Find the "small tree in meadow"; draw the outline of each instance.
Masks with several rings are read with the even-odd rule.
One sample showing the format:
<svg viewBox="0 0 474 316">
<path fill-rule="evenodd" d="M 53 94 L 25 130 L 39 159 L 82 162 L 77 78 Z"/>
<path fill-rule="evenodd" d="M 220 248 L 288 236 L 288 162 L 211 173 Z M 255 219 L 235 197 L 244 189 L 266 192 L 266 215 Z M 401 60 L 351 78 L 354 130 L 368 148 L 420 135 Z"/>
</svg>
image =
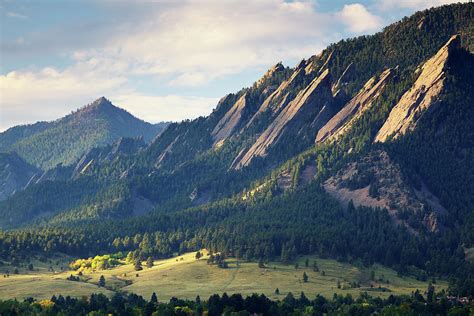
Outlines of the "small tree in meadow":
<svg viewBox="0 0 474 316">
<path fill-rule="evenodd" d="M 158 303 L 158 301 L 157 296 L 155 292 L 153 292 L 150 300 L 151 303 Z"/>
<path fill-rule="evenodd" d="M 303 282 L 306 283 L 307 283 L 309 278 L 307 274 L 306 273 L 305 271 L 303 274 Z"/>
<path fill-rule="evenodd" d="M 105 287 L 105 278 L 102 274 L 99 279 L 98 286 L 101 287 Z"/>
<path fill-rule="evenodd" d="M 147 268 L 152 268 L 154 264 L 153 259 L 152 257 L 148 257 L 147 262 L 146 260 L 146 264 Z"/>
</svg>

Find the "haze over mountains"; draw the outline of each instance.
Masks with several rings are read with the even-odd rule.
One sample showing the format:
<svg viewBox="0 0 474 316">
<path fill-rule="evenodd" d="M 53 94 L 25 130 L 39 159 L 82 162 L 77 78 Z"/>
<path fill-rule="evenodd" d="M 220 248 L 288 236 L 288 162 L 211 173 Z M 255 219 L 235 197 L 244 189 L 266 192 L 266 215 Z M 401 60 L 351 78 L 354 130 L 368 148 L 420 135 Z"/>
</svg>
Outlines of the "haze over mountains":
<svg viewBox="0 0 474 316">
<path fill-rule="evenodd" d="M 375 35 L 343 40 L 300 62 L 294 69 L 277 64 L 252 86 L 224 96 L 210 116 L 177 123 L 152 125 L 139 120 L 102 98 L 59 121 L 16 127 L 0 134 L 0 151 L 9 152 L 0 156 L 1 179 L 0 228 L 11 230 L 4 233 L 4 252 L 21 250 L 13 240 L 29 233 L 26 242 L 32 250 L 51 252 L 59 251 L 79 256 L 105 252 L 137 251 L 138 255 L 169 256 L 173 253 L 205 248 L 248 259 L 273 257 L 290 258 L 300 254 L 315 253 L 344 260 L 360 260 L 367 264 L 378 262 L 395 268 L 402 272 L 415 271 L 453 277 L 460 293 L 474 293 L 474 267 L 465 259 L 464 250 L 474 247 L 474 57 L 474 3 L 465 3 L 426 10 L 387 27 Z"/>
</svg>

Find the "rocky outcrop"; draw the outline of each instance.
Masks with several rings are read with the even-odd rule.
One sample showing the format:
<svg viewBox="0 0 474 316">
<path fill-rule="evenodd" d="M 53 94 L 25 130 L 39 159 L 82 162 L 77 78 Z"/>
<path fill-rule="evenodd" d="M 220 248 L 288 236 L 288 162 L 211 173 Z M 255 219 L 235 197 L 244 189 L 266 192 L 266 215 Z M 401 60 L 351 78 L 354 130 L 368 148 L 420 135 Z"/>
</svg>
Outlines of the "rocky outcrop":
<svg viewBox="0 0 474 316">
<path fill-rule="evenodd" d="M 235 103 L 225 114 L 217 124 L 211 133 L 214 143 L 214 147 L 220 147 L 225 140 L 233 134 L 241 122 L 246 106 L 246 93 L 235 102 Z"/>
<path fill-rule="evenodd" d="M 281 109 L 289 102 L 288 98 L 289 92 L 288 90 L 305 75 L 304 70 L 298 67 L 292 74 L 289 79 L 282 82 L 279 87 L 268 96 L 261 105 L 259 109 L 252 117 L 247 124 L 247 127 L 257 120 L 260 115 L 270 109 L 273 113 L 277 113 Z"/>
<path fill-rule="evenodd" d="M 316 139 L 317 143 L 323 142 L 327 140 L 332 140 L 336 139 L 345 133 L 362 114 L 373 105 L 374 101 L 379 97 L 388 81 L 391 77 L 393 73 L 393 69 L 387 69 L 379 76 L 372 77 L 364 86 L 354 98 L 353 98 L 335 115 L 319 130 Z"/>
<path fill-rule="evenodd" d="M 351 75 L 353 67 L 353 63 L 350 63 L 345 69 L 335 84 L 332 85 L 332 90 L 333 94 L 335 97 L 341 94 L 342 88 L 347 82 L 349 79 Z"/>
<path fill-rule="evenodd" d="M 333 100 L 330 86 L 329 71 L 326 69 L 322 74 L 313 80 L 309 85 L 299 92 L 296 96 L 278 115 L 250 148 L 248 151 L 239 155 L 233 162 L 231 167 L 235 169 L 239 169 L 249 164 L 255 156 L 265 156 L 269 147 L 276 143 L 290 123 L 297 121 L 299 117 L 315 117 L 330 104 Z M 299 130 L 296 126 L 295 130 Z"/>
<path fill-rule="evenodd" d="M 6 199 L 16 192 L 24 189 L 28 183 L 36 174 L 40 173 L 40 170 L 29 164 L 15 153 L 0 153 L 0 201 Z"/>
<path fill-rule="evenodd" d="M 437 98 L 444 86 L 445 76 L 445 72 L 451 50 L 459 48 L 460 44 L 460 39 L 459 34 L 451 37 L 447 43 L 431 58 L 423 64 L 420 70 L 420 74 L 412 87 L 403 95 L 398 103 L 392 110 L 388 118 L 382 127 L 376 135 L 375 142 L 385 142 L 391 137 L 396 138 L 415 128 L 424 111 L 436 104 Z"/>
<path fill-rule="evenodd" d="M 351 200 L 355 206 L 364 206 L 376 208 L 386 208 L 394 221 L 408 226 L 406 219 L 406 215 L 401 215 L 402 212 L 409 212 L 413 214 L 417 214 L 421 212 L 425 220 L 426 227 L 431 231 L 438 231 L 440 227 L 437 217 L 446 211 L 439 203 L 436 197 L 423 185 L 421 191 L 416 190 L 408 185 L 404 180 L 399 166 L 391 160 L 387 152 L 381 150 L 377 150 L 370 153 L 355 162 L 349 163 L 341 169 L 333 176 L 326 180 L 323 185 L 326 192 L 341 202 L 342 206 L 347 206 Z"/>
<path fill-rule="evenodd" d="M 38 184 L 47 181 L 62 181 L 70 179 L 72 174 L 73 166 L 65 166 L 61 164 L 58 164 L 55 168 L 49 169 L 45 171 L 42 173 L 38 173 L 30 179 L 30 180 L 26 186 L 27 187 L 34 184 Z"/>
<path fill-rule="evenodd" d="M 274 76 L 277 72 L 283 71 L 285 68 L 280 61 L 279 63 L 278 63 L 269 69 L 267 71 L 262 78 L 261 78 L 256 82 L 256 86 L 257 88 L 261 86 L 265 83 L 265 81 L 269 79 Z"/>
<path fill-rule="evenodd" d="M 82 156 L 75 165 L 72 173 L 71 178 L 77 178 L 88 171 L 93 165 L 98 164 L 109 161 L 112 161 L 120 157 L 133 155 L 144 149 L 146 145 L 143 139 L 143 137 L 129 138 L 122 137 L 112 145 L 110 146 L 95 148 L 91 150 Z"/>
</svg>

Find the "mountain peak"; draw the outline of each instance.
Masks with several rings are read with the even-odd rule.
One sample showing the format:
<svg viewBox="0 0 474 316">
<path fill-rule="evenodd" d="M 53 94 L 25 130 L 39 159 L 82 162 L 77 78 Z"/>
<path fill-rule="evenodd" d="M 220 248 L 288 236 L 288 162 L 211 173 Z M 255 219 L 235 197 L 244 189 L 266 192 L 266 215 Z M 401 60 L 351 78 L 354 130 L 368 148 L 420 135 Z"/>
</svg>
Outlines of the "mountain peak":
<svg viewBox="0 0 474 316">
<path fill-rule="evenodd" d="M 279 62 L 273 66 L 269 69 L 267 71 L 256 83 L 257 88 L 258 87 L 262 85 L 266 80 L 270 78 L 276 73 L 280 71 L 283 71 L 285 68 L 282 63 L 283 62 Z"/>
<path fill-rule="evenodd" d="M 102 108 L 107 107 L 114 107 L 114 105 L 108 99 L 103 96 L 94 101 L 88 106 L 85 107 L 89 107 Z"/>
<path fill-rule="evenodd" d="M 86 105 L 81 108 L 76 112 L 79 116 L 92 114 L 95 115 L 99 113 L 109 113 L 115 109 L 119 109 L 119 108 L 113 105 L 110 100 L 109 100 L 103 96 L 102 96 L 91 103 Z"/>
</svg>

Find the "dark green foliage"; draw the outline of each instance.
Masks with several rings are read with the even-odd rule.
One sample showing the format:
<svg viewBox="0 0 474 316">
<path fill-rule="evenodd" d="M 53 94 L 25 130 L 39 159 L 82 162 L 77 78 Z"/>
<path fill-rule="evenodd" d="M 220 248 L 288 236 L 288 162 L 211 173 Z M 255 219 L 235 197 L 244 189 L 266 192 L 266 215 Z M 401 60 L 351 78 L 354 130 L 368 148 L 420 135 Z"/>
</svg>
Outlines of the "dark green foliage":
<svg viewBox="0 0 474 316">
<path fill-rule="evenodd" d="M 155 304 L 158 303 L 158 299 L 157 296 L 155 292 L 153 292 L 151 297 L 150 302 Z"/>
<path fill-rule="evenodd" d="M 133 265 L 134 263 L 134 268 L 136 271 L 140 271 L 143 270 L 142 263 L 140 257 L 135 258 L 137 259 L 134 259 Z M 140 256 L 139 254 L 138 256 Z M 138 277 L 138 274 L 137 275 Z"/>
<path fill-rule="evenodd" d="M 306 283 L 307 283 L 309 278 L 307 274 L 306 273 L 305 271 L 303 274 L 303 282 Z"/>
<path fill-rule="evenodd" d="M 0 257 L 23 258 L 30 252 L 61 252 L 80 257 L 120 251 L 128 251 L 127 261 L 135 263 L 137 271 L 142 269 L 141 261 L 148 257 L 161 258 L 177 253 L 205 248 L 211 251 L 208 263 L 226 269 L 226 256 L 262 261 L 277 258 L 288 264 L 292 264 L 298 255 L 316 254 L 344 261 L 360 260 L 366 267 L 376 262 L 395 268 L 399 273 L 415 275 L 422 280 L 434 275 L 452 278 L 451 291 L 458 294 L 474 293 L 474 267 L 464 259 L 463 247 L 474 246 L 474 177 L 473 76 L 472 57 L 466 51 L 455 52 L 449 65 L 446 89 L 438 105 L 419 120 L 418 128 L 412 133 L 390 144 L 373 144 L 374 137 L 399 99 L 411 86 L 416 78 L 415 69 L 441 47 L 451 35 L 461 32 L 464 47 L 472 46 L 472 4 L 456 4 L 418 13 L 374 35 L 345 40 L 332 45 L 314 60 L 320 63 L 333 51 L 329 66 L 331 76 L 336 80 L 351 62 L 354 70 L 344 88 L 345 96 L 338 106 L 353 96 L 370 77 L 379 75 L 386 68 L 399 66 L 376 102 L 357 121 L 337 143 L 314 145 L 315 129 L 310 128 L 311 118 L 304 118 L 304 128 L 292 130 L 280 138 L 276 146 L 270 148 L 266 157 L 255 159 L 250 166 L 240 171 L 229 170 L 229 166 L 241 150 L 249 147 L 272 120 L 272 114 L 263 114 L 255 124 L 229 138 L 221 148 L 213 148 L 212 130 L 237 99 L 246 94 L 247 107 L 243 113 L 243 123 L 257 111 L 263 100 L 262 91 L 270 86 L 277 86 L 290 75 L 291 69 L 286 68 L 265 82 L 227 96 L 209 117 L 173 124 L 148 147 L 134 155 L 122 157 L 91 166 L 87 173 L 74 179 L 41 183 L 16 194 L 0 204 L 0 221 L 3 228 L 10 228 L 33 223 L 32 218 L 43 217 L 40 225 L 0 233 Z M 346 209 L 328 196 L 320 185 L 347 162 L 356 161 L 373 149 L 384 149 L 399 164 L 405 178 L 416 189 L 425 185 L 438 197 L 448 212 L 441 214 L 442 234 L 435 234 L 423 229 L 423 213 L 414 214 L 401 209 L 397 217 L 418 231 L 414 234 L 403 225 L 397 226 L 386 210 L 355 207 L 351 201 Z M 369 187 L 369 195 L 377 199 L 380 186 L 373 174 L 362 168 L 347 181 L 350 189 Z M 54 154 L 57 150 L 50 142 L 68 141 L 51 136 L 49 127 L 41 124 L 24 130 L 36 143 Z M 104 137 L 103 121 L 99 119 L 89 127 L 95 131 L 79 148 L 84 148 Z M 151 213 L 133 217 L 137 197 L 143 198 L 155 207 Z M 305 166 L 315 166 L 315 180 L 307 186 L 301 184 L 300 178 Z M 209 299 L 209 311 L 218 315 L 223 312 L 219 296 Z M 288 172 L 293 183 L 286 192 L 277 183 L 283 171 Z M 307 84 L 314 74 L 296 82 L 290 93 L 295 94 Z M 251 304 L 266 306 L 266 299 L 250 297 Z M 262 188 L 244 201 L 241 196 L 256 187 Z M 290 294 L 283 304 L 293 307 L 297 300 Z M 60 151 L 69 157 L 76 155 L 66 148 Z M 270 312 L 251 307 L 248 311 L 259 313 Z M 54 161 L 38 155 L 42 163 Z M 63 138 L 73 137 L 60 129 Z M 8 132 L 18 137 L 18 129 Z M 47 140 L 35 135 L 48 135 Z M 313 271 L 320 270 L 314 262 Z"/>
<path fill-rule="evenodd" d="M 154 264 L 153 262 L 153 258 L 152 257 L 148 257 L 146 263 L 147 268 L 152 268 Z"/>
<path fill-rule="evenodd" d="M 101 287 L 105 287 L 105 277 L 102 275 L 101 275 L 98 282 L 98 286 Z"/>
<path fill-rule="evenodd" d="M 441 293 L 436 293 L 437 300 L 429 301 L 420 292 L 416 292 L 411 296 L 396 296 L 390 295 L 387 299 L 375 298 L 363 293 L 355 299 L 350 295 L 335 295 L 330 299 L 318 295 L 313 299 L 308 298 L 302 292 L 297 299 L 290 293 L 282 300 L 273 301 L 262 294 L 255 294 L 245 297 L 237 293 L 230 296 L 225 293 L 221 296 L 217 294 L 212 295 L 206 302 L 197 297 L 195 301 L 173 298 L 167 302 L 158 302 L 155 292 L 150 302 L 134 294 L 123 296 L 117 293 L 111 299 L 102 294 L 92 294 L 88 299 L 83 299 L 59 296 L 54 296 L 49 300 L 44 300 L 39 302 L 32 298 L 28 298 L 21 302 L 17 300 L 0 301 L 0 314 L 5 315 L 99 315 L 175 315 L 200 315 L 204 314 L 212 316 L 231 314 L 236 315 L 338 315 L 470 315 L 473 311 L 472 306 L 460 303 L 455 299 L 448 299 Z"/>
</svg>

